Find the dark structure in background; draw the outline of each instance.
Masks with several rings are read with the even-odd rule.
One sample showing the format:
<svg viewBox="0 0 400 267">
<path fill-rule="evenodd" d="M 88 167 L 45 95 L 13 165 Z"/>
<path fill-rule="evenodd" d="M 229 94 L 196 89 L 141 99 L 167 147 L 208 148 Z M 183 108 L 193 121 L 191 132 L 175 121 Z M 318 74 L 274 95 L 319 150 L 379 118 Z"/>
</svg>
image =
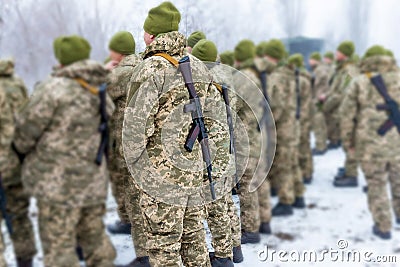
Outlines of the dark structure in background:
<svg viewBox="0 0 400 267">
<path fill-rule="evenodd" d="M 282 39 L 290 55 L 296 53 L 300 53 L 304 56 L 305 62 L 305 66 L 309 69 L 308 61 L 307 59 L 309 58 L 310 54 L 316 51 L 322 52 L 322 50 L 324 47 L 324 40 L 322 39 L 315 38 L 311 38 L 299 36 L 300 37 L 288 38 Z"/>
</svg>

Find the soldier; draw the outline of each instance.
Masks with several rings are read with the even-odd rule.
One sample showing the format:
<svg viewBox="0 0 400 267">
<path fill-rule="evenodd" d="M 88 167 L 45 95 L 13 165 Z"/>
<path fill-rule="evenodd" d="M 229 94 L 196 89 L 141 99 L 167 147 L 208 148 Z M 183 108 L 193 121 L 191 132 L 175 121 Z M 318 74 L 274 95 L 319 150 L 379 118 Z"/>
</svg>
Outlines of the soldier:
<svg viewBox="0 0 400 267">
<path fill-rule="evenodd" d="M 187 45 L 186 49 L 188 53 L 192 53 L 192 50 L 194 47 L 200 40 L 205 39 L 206 39 L 206 35 L 203 32 L 199 31 L 194 31 L 187 39 Z"/>
<path fill-rule="evenodd" d="M 11 144 L 14 131 L 13 111 L 9 105 L 6 98 L 6 94 L 2 87 L 0 87 L 0 179 L 2 179 L 2 174 L 6 168 L 9 160 L 7 152 L 11 150 Z M 4 244 L 2 234 L 0 234 L 0 266 L 7 266 L 4 256 Z"/>
<path fill-rule="evenodd" d="M 271 209 L 272 211 L 270 196 L 271 196 L 270 191 L 271 191 L 270 180 L 265 179 L 264 181 L 258 189 L 258 197 L 259 203 L 260 217 L 261 223 L 259 231 L 263 234 L 271 234 L 271 229 L 270 225 L 271 217 Z M 277 66 L 278 65 L 268 59 L 266 52 L 268 46 L 267 42 L 264 41 L 259 43 L 256 47 L 256 58 L 254 59 L 255 69 L 257 70 L 261 83 L 261 87 L 265 87 L 263 90 L 267 93 L 268 78 L 270 74 L 274 71 Z M 268 161 L 264 160 L 259 163 L 263 165 L 259 170 L 263 172 L 266 170 L 269 170 Z M 265 153 L 260 156 L 264 159 L 269 157 L 267 151 L 263 150 L 262 153 Z M 266 127 L 263 127 L 264 135 L 268 134 L 266 133 Z M 270 146 L 275 146 L 276 144 L 271 142 Z M 268 94 L 264 97 L 266 97 L 268 102 Z M 269 159 L 270 163 L 273 159 Z"/>
<path fill-rule="evenodd" d="M 293 214 L 293 207 L 303 208 L 305 205 L 303 195 L 304 187 L 303 182 L 299 183 L 297 181 L 302 179 L 298 160 L 298 147 L 300 135 L 299 128 L 299 123 L 296 119 L 296 111 L 297 105 L 296 101 L 295 70 L 289 66 L 284 64 L 283 60 L 286 54 L 286 50 L 284 44 L 279 40 L 273 39 L 268 42 L 266 53 L 269 59 L 282 67 L 277 68 L 269 77 L 268 84 L 268 94 L 270 98 L 270 105 L 275 121 L 277 132 L 277 143 L 275 157 L 273 165 L 271 169 L 270 174 L 277 186 L 278 192 L 279 202 L 272 210 L 272 216 L 285 216 Z"/>
<path fill-rule="evenodd" d="M 400 130 L 398 105 L 387 105 L 391 101 L 397 104 L 400 100 L 399 82 L 400 78 L 400 73 L 392 58 L 386 54 L 385 49 L 381 46 L 372 46 L 367 51 L 362 60 L 360 68 L 362 74 L 352 81 L 346 91 L 345 98 L 340 108 L 342 116 L 341 122 L 343 143 L 348 149 L 349 153 L 356 153 L 359 157 L 368 185 L 368 204 L 374 221 L 373 234 L 383 239 L 391 239 L 392 218 L 389 198 L 387 192 L 387 173 L 391 190 L 393 208 L 397 223 L 400 224 L 400 183 L 399 148 L 400 143 L 399 134 Z M 354 127 L 356 127 L 356 144 L 353 135 Z M 387 104 L 381 108 L 377 108 L 377 105 Z M 356 123 L 353 119 L 358 118 Z"/>
<path fill-rule="evenodd" d="M 300 135 L 299 144 L 298 159 L 301 171 L 302 179 L 305 184 L 310 184 L 312 180 L 313 174 L 313 162 L 310 141 L 310 137 L 312 113 L 313 107 L 312 105 L 311 76 L 305 68 L 304 65 L 304 57 L 300 54 L 294 54 L 288 58 L 288 63 L 298 69 L 299 73 L 299 79 L 298 84 L 300 92 L 297 92 L 298 101 L 301 102 L 297 104 L 298 106 L 298 114 L 300 125 Z M 300 192 L 305 190 L 301 189 L 301 185 L 295 187 L 295 189 L 300 189 Z M 302 197 L 299 192 L 299 197 Z M 298 179 L 296 182 L 299 183 Z"/>
<path fill-rule="evenodd" d="M 241 186 L 238 192 L 240 200 L 240 213 L 242 233 L 241 244 L 252 243 L 260 243 L 260 228 L 261 222 L 260 218 L 259 197 L 257 191 L 250 191 L 250 187 L 255 176 L 265 179 L 267 170 L 263 173 L 257 173 L 257 165 L 259 164 L 261 151 L 260 150 L 262 141 L 261 137 L 262 135 L 259 131 L 259 126 L 256 115 L 261 118 L 263 110 L 259 104 L 261 93 L 254 85 L 260 88 L 261 84 L 258 73 L 255 67 L 254 61 L 256 49 L 254 43 L 249 40 L 243 40 L 236 45 L 234 52 L 235 66 L 240 72 L 235 73 L 233 77 L 235 90 L 241 93 L 241 95 L 246 94 L 249 105 L 243 99 L 239 98 L 237 102 L 236 111 L 237 115 L 244 124 L 249 140 L 250 150 L 247 165 L 244 170 L 239 169 L 239 173 L 243 173 L 241 181 Z M 238 150 L 237 148 L 238 161 L 242 162 L 243 153 L 242 144 L 237 142 Z M 249 104 L 253 105 L 258 108 L 252 110 Z M 244 79 L 244 74 L 249 79 Z M 241 164 L 237 165 L 241 168 Z"/>
<path fill-rule="evenodd" d="M 311 54 L 309 60 L 309 64 L 312 70 L 313 79 L 314 81 L 312 85 L 313 97 L 313 104 L 315 105 L 313 117 L 313 129 L 315 137 L 316 142 L 316 146 L 313 151 L 313 155 L 322 155 L 326 153 L 327 147 L 327 127 L 325 117 L 322 108 L 323 102 L 329 90 L 330 66 L 326 63 L 321 63 L 321 56 L 317 51 Z M 325 59 L 324 57 L 324 62 L 326 62 Z"/>
<path fill-rule="evenodd" d="M 329 122 L 328 125 L 328 138 L 330 141 L 328 148 L 335 148 L 340 146 L 340 117 L 338 109 L 343 99 L 345 90 L 352 78 L 358 74 L 358 70 L 351 58 L 353 56 L 355 48 L 353 43 L 349 41 L 345 41 L 338 46 L 336 55 L 337 65 L 330 91 L 323 105 L 323 109 Z M 344 150 L 346 154 L 345 164 L 344 168 L 339 168 L 338 173 L 335 177 L 333 184 L 337 187 L 357 187 L 358 183 L 357 178 L 357 160 L 354 153 L 347 153 L 349 148 L 344 146 Z M 352 135 L 355 137 L 355 127 Z"/>
<path fill-rule="evenodd" d="M 207 222 L 212 235 L 212 245 L 215 251 L 211 258 L 211 262 L 212 266 L 233 266 L 231 259 L 236 263 L 243 261 L 243 256 L 240 245 L 240 223 L 238 215 L 236 213 L 236 208 L 229 191 L 225 196 L 217 200 L 206 205 Z M 218 88 L 220 88 L 222 93 L 222 86 L 227 86 L 229 89 L 229 102 L 231 110 L 235 108 L 235 102 L 233 94 L 234 90 L 232 82 L 232 74 L 231 70 L 215 63 L 217 58 L 218 53 L 216 45 L 211 40 L 203 39 L 198 42 L 193 48 L 192 55 L 204 62 L 213 75 L 213 81 Z M 234 240 L 233 238 L 234 234 L 238 239 Z M 235 241 L 235 247 L 232 246 Z M 229 213 L 230 210 L 234 211 Z M 231 126 L 233 127 L 233 122 Z"/>
<path fill-rule="evenodd" d="M 102 218 L 106 211 L 105 204 L 107 193 L 107 168 L 103 151 L 107 147 L 106 138 L 101 138 L 99 131 L 100 122 L 106 120 L 107 114 L 111 114 L 113 107 L 111 99 L 105 99 L 105 94 L 96 88 L 103 83 L 108 72 L 99 63 L 89 60 L 90 44 L 80 36 L 66 36 L 57 39 L 55 45 L 57 58 L 61 65 L 48 79 L 38 85 L 30 101 L 22 110 L 18 117 L 14 141 L 17 152 L 26 155 L 22 171 L 22 179 L 26 190 L 38 200 L 40 237 L 43 248 L 45 266 L 80 266 L 75 250 L 77 242 L 83 249 L 86 266 L 112 266 L 116 253 L 109 239 L 105 233 Z M 101 101 L 99 94 L 104 96 Z M 103 110 L 102 116 L 98 110 Z M 101 139 L 102 143 L 99 149 Z"/>
<path fill-rule="evenodd" d="M 147 239 L 146 246 L 151 266 L 211 266 L 207 250 L 203 223 L 204 217 L 204 197 L 210 195 L 209 189 L 202 189 L 204 176 L 203 169 L 204 165 L 200 154 L 200 145 L 196 142 L 191 153 L 183 148 L 191 126 L 190 114 L 184 113 L 184 105 L 188 103 L 189 95 L 178 69 L 178 60 L 183 57 L 186 42 L 185 37 L 178 31 L 181 14 L 171 2 L 164 2 L 150 10 L 144 24 L 144 40 L 147 46 L 143 54 L 144 60 L 135 68 L 130 82 L 124 119 L 123 136 L 124 155 L 132 177 L 136 179 L 142 190 L 140 198 L 141 209 L 144 220 Z M 214 120 L 204 119 L 209 137 L 217 149 L 212 157 L 213 176 L 221 175 L 225 164 L 229 164 L 229 134 L 227 130 L 225 107 L 219 94 L 213 86 L 209 86 L 212 78 L 205 65 L 195 57 L 189 56 L 194 83 L 192 83 L 199 96 L 205 96 L 216 101 L 201 101 L 205 114 L 215 114 L 220 110 L 224 111 L 218 118 L 221 124 Z M 219 102 L 222 107 L 215 107 Z"/>
<path fill-rule="evenodd" d="M 324 54 L 323 58 L 323 62 L 328 65 L 331 66 L 333 66 L 334 60 L 334 56 L 333 52 L 329 51 L 328 51 Z M 332 73 L 333 75 L 333 71 L 332 69 Z"/>
<path fill-rule="evenodd" d="M 234 63 L 234 52 L 229 50 L 223 52 L 219 55 L 220 59 L 220 62 L 229 66 L 233 67 Z"/>
<path fill-rule="evenodd" d="M 110 120 L 110 144 L 109 167 L 112 187 L 118 206 L 118 213 L 121 221 L 106 228 L 112 233 L 118 233 L 131 234 L 133 241 L 136 257 L 128 266 L 150 266 L 145 246 L 146 238 L 143 227 L 144 223 L 141 214 L 139 202 L 140 198 L 140 191 L 138 187 L 130 177 L 123 154 L 122 141 L 122 130 L 124 113 L 126 102 L 127 89 L 133 70 L 142 60 L 138 55 L 135 55 L 135 41 L 131 33 L 126 31 L 122 31 L 115 34 L 111 39 L 109 44 L 111 64 L 107 66 L 114 66 L 108 77 L 108 81 L 107 92 L 112 99 L 116 108 Z"/>
<path fill-rule="evenodd" d="M 17 260 L 18 266 L 32 266 L 32 260 L 36 253 L 35 240 L 33 231 L 33 227 L 28 215 L 29 211 L 30 197 L 24 190 L 21 179 L 21 164 L 16 153 L 9 149 L 8 151 L 8 162 L 6 167 L 2 172 L 3 184 L 7 201 L 7 212 L 12 219 L 13 231 L 12 238 L 14 250 Z M 18 111 L 28 100 L 28 93 L 23 81 L 14 75 L 14 64 L 13 60 L 0 60 L 0 88 L 5 92 L 7 101 L 12 110 L 14 118 L 16 118 Z"/>
<path fill-rule="evenodd" d="M 129 173 L 125 165 L 125 161 L 122 154 L 122 148 L 121 144 L 122 134 L 122 126 L 126 97 L 126 86 L 130 77 L 130 71 L 140 62 L 139 58 L 135 54 L 135 41 L 131 33 L 124 31 L 120 31 L 111 38 L 109 44 L 110 56 L 109 54 L 110 61 L 106 64 L 106 68 L 113 71 L 109 74 L 108 81 L 107 92 L 112 99 L 116 108 L 110 120 L 110 144 L 109 169 L 112 192 L 117 203 L 117 210 L 120 220 L 113 225 L 108 225 L 107 228 L 110 233 L 117 234 L 131 234 L 131 225 L 125 203 L 128 196 L 125 192 L 127 183 L 126 179 L 129 177 Z"/>
</svg>

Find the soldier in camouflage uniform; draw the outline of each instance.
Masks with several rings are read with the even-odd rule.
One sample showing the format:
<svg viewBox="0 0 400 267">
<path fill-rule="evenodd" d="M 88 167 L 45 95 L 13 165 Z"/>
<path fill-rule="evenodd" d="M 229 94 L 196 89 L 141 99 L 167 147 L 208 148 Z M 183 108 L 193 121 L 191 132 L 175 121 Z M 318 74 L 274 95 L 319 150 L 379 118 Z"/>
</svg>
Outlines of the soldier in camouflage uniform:
<svg viewBox="0 0 400 267">
<path fill-rule="evenodd" d="M 240 220 L 236 210 L 237 210 L 230 193 L 228 193 L 225 197 L 213 202 L 206 206 L 208 213 L 207 221 L 212 235 L 213 240 L 212 244 L 215 251 L 215 256 L 221 258 L 232 258 L 232 245 L 233 247 L 233 262 L 238 263 L 243 261 L 243 255 L 241 249 L 241 238 Z M 216 46 L 212 41 L 203 39 L 196 44 L 192 51 L 192 55 L 203 61 L 207 65 L 213 76 L 214 83 L 222 90 L 222 85 L 226 85 L 229 90 L 229 106 L 234 112 L 236 104 L 236 98 L 233 84 L 232 69 L 228 67 L 215 63 L 218 53 Z M 232 125 L 234 120 L 232 119 Z M 228 264 L 223 266 L 229 266 Z M 230 228 L 226 226 L 231 226 Z"/>
<path fill-rule="evenodd" d="M 344 93 L 346 88 L 350 82 L 359 72 L 357 67 L 351 59 L 355 49 L 353 42 L 345 41 L 338 46 L 336 57 L 337 59 L 337 65 L 330 90 L 323 105 L 323 110 L 330 122 L 328 125 L 328 139 L 331 141 L 327 148 L 334 148 L 340 146 L 340 116 L 338 109 L 343 99 Z M 340 168 L 333 182 L 334 186 L 339 187 L 355 187 L 358 185 L 357 176 L 357 160 L 354 153 L 347 153 L 349 148 L 345 146 L 343 146 L 346 155 L 346 159 L 344 168 Z M 352 135 L 355 137 L 355 127 Z"/>
<path fill-rule="evenodd" d="M 204 227 L 202 223 L 205 217 L 204 210 L 205 197 L 211 195 L 207 185 L 202 190 L 204 176 L 202 159 L 198 142 L 196 142 L 191 153 L 183 148 L 192 121 L 190 114 L 183 113 L 183 105 L 188 103 L 189 95 L 177 67 L 177 62 L 184 54 L 186 39 L 178 30 L 181 14 L 171 2 L 164 2 L 151 9 L 144 23 L 144 39 L 147 46 L 143 54 L 145 59 L 135 68 L 130 82 L 124 119 L 123 136 L 124 153 L 128 168 L 131 173 L 131 179 L 135 179 L 142 190 L 140 202 L 147 238 L 146 246 L 151 266 L 155 267 L 164 266 L 210 266 L 205 239 Z M 214 143 L 216 149 L 213 154 L 213 176 L 219 177 L 229 162 L 229 135 L 226 124 L 226 114 L 224 105 L 218 91 L 210 84 L 212 77 L 204 64 L 194 57 L 189 56 L 195 88 L 200 97 L 205 96 L 213 102 L 201 100 L 210 141 Z M 218 110 L 222 112 L 218 118 L 220 123 L 206 117 L 215 114 Z M 217 197 L 223 196 L 222 192 L 217 192 Z M 215 107 L 218 102 L 222 107 Z M 231 187 L 231 180 L 227 184 Z"/>
<path fill-rule="evenodd" d="M 257 118 L 262 116 L 262 106 L 257 104 L 260 102 L 261 91 L 256 89 L 261 87 L 259 76 L 254 63 L 255 53 L 255 46 L 253 42 L 249 40 L 243 40 L 235 46 L 234 54 L 236 67 L 240 72 L 235 73 L 233 77 L 234 87 L 241 95 L 247 94 L 246 103 L 242 98 L 238 98 L 236 109 L 237 115 L 244 124 L 249 140 L 250 148 L 247 165 L 244 170 L 239 169 L 237 173 L 243 173 L 240 190 L 238 191 L 240 200 L 240 213 L 242 233 L 241 244 L 250 243 L 258 243 L 260 239 L 259 229 L 261 224 L 259 202 L 257 191 L 250 191 L 251 183 L 255 176 L 262 175 L 266 176 L 266 170 L 264 174 L 257 173 L 257 167 L 259 163 L 261 151 L 260 150 L 262 141 Z M 237 146 L 237 156 L 239 163 L 244 156 L 241 142 L 236 142 Z M 252 110 L 249 104 L 253 104 L 257 109 Z M 244 74 L 249 79 L 244 79 Z M 242 168 L 241 164 L 237 165 Z M 239 135 L 237 132 L 235 136 Z"/>
<path fill-rule="evenodd" d="M 359 156 L 360 162 L 368 184 L 368 203 L 374 223 L 373 233 L 383 239 L 391 238 L 392 220 L 390 201 L 387 192 L 387 184 L 389 179 L 392 196 L 392 206 L 398 224 L 400 224 L 400 161 L 399 154 L 400 140 L 396 125 L 388 130 L 385 134 L 381 135 L 376 132 L 388 118 L 388 113 L 383 110 L 377 110 L 376 105 L 385 103 L 384 99 L 372 83 L 371 78 L 381 75 L 388 94 L 398 104 L 400 100 L 400 73 L 393 58 L 386 55 L 385 49 L 379 45 L 369 48 L 361 62 L 360 70 L 362 74 L 353 80 L 348 87 L 340 110 L 342 117 L 341 123 L 343 144 L 349 148 L 349 153 L 354 153 Z M 353 135 L 354 127 L 356 127 L 356 143 Z M 358 118 L 356 124 L 354 118 Z"/>
<path fill-rule="evenodd" d="M 312 179 L 313 173 L 313 163 L 311 147 L 310 142 L 310 137 L 312 114 L 313 109 L 312 100 L 311 81 L 312 77 L 304 67 L 304 57 L 300 54 L 295 54 L 288 58 L 289 63 L 299 70 L 299 86 L 300 90 L 299 94 L 300 100 L 300 108 L 299 119 L 300 123 L 299 156 L 299 163 L 301 171 L 301 175 L 302 179 L 305 184 L 310 184 Z M 303 190 L 300 185 L 299 186 L 295 186 L 295 188 L 300 189 L 300 193 Z M 302 194 L 297 196 L 301 198 Z"/>
<path fill-rule="evenodd" d="M 275 180 L 278 191 L 279 202 L 272 210 L 272 216 L 284 216 L 293 214 L 293 209 L 292 205 L 299 208 L 304 206 L 304 199 L 302 198 L 304 189 L 301 176 L 301 172 L 298 160 L 298 149 L 300 134 L 299 122 L 296 118 L 296 109 L 297 105 L 296 100 L 295 69 L 283 63 L 286 52 L 285 45 L 279 40 L 273 39 L 269 41 L 266 51 L 268 58 L 275 62 L 280 66 L 269 76 L 268 85 L 268 94 L 270 98 L 270 105 L 275 121 L 277 132 L 277 144 L 274 162 L 270 172 L 271 177 Z"/>
<path fill-rule="evenodd" d="M 309 65 L 311 66 L 313 79 L 314 79 L 312 91 L 313 93 L 313 102 L 314 106 L 313 119 L 313 130 L 315 137 L 315 147 L 313 151 L 313 155 L 322 155 L 326 153 L 327 147 L 327 125 L 324 114 L 322 110 L 323 100 L 326 96 L 329 90 L 329 86 L 330 72 L 331 69 L 329 65 L 321 62 L 321 56 L 317 51 L 311 54 L 309 61 Z"/>
<path fill-rule="evenodd" d="M 7 152 L 11 149 L 11 144 L 13 136 L 14 131 L 14 127 L 13 112 L 7 101 L 6 96 L 7 98 L 5 91 L 0 86 L 0 176 L 2 180 L 2 174 L 7 167 L 9 161 Z M 3 239 L 0 233 L 0 266 L 7 266 L 4 256 L 4 251 L 5 251 Z"/>
<path fill-rule="evenodd" d="M 138 55 L 135 55 L 135 40 L 130 32 L 122 31 L 115 34 L 112 38 L 109 44 L 111 62 L 108 66 L 114 66 L 108 77 L 108 81 L 107 92 L 113 101 L 115 106 L 115 110 L 110 120 L 110 144 L 109 167 L 112 189 L 118 205 L 118 213 L 121 221 L 106 228 L 112 233 L 124 233 L 131 234 L 133 241 L 136 257 L 128 266 L 150 266 L 145 246 L 146 242 L 146 238 L 143 228 L 144 223 L 141 214 L 139 202 L 140 198 L 140 189 L 134 184 L 127 183 L 130 175 L 123 156 L 122 139 L 122 130 L 124 113 L 126 102 L 127 89 L 133 70 L 142 60 Z"/>
<path fill-rule="evenodd" d="M 261 224 L 259 229 L 260 233 L 265 234 L 271 234 L 271 230 L 270 223 L 272 217 L 271 212 L 272 209 L 270 196 L 271 186 L 271 179 L 265 179 L 264 181 L 258 189 L 258 195 L 260 215 Z M 268 46 L 267 42 L 264 41 L 259 43 L 256 47 L 256 57 L 254 61 L 257 72 L 260 74 L 265 71 L 266 75 L 266 85 L 268 85 L 268 78 L 270 74 L 274 71 L 277 66 L 278 65 L 269 59 L 266 53 L 266 49 Z M 269 161 L 263 160 L 259 163 L 261 164 L 260 171 L 264 172 L 266 170 L 268 171 L 271 166 L 267 166 Z M 267 157 L 267 151 L 263 150 L 262 153 L 266 153 L 261 156 L 262 160 Z M 266 127 L 263 127 L 264 135 L 266 134 Z M 272 145 L 273 146 L 277 145 L 274 142 Z"/>
<path fill-rule="evenodd" d="M 99 108 L 100 104 L 98 86 L 103 83 L 108 72 L 99 63 L 89 60 L 90 44 L 80 36 L 67 36 L 57 39 L 55 53 L 61 65 L 49 78 L 38 85 L 30 101 L 22 110 L 17 119 L 14 142 L 18 152 L 26 155 L 22 171 L 22 179 L 26 190 L 38 200 L 40 236 L 43 248 L 45 266 L 80 267 L 75 248 L 79 243 L 83 250 L 86 266 L 111 267 L 116 254 L 111 242 L 105 233 L 102 218 L 106 212 L 105 205 L 107 193 L 107 169 L 104 154 L 102 160 L 103 164 L 99 165 L 95 163 L 96 153 L 99 147 L 101 137 L 99 132 L 100 116 Z M 112 100 L 107 97 L 106 112 L 111 115 L 113 108 Z"/>
<path fill-rule="evenodd" d="M 11 236 L 13 243 L 14 250 L 17 260 L 19 266 L 32 266 L 32 260 L 36 252 L 35 242 L 32 224 L 28 216 L 29 210 L 29 195 L 24 191 L 21 179 L 21 164 L 14 150 L 8 149 L 8 162 L 6 168 L 2 171 L 3 183 L 7 200 L 7 212 L 12 217 L 13 233 Z M 16 118 L 18 111 L 28 100 L 27 90 L 22 80 L 14 75 L 14 62 L 11 60 L 0 60 L 0 89 L 6 93 L 7 100 L 15 118 Z"/>
</svg>

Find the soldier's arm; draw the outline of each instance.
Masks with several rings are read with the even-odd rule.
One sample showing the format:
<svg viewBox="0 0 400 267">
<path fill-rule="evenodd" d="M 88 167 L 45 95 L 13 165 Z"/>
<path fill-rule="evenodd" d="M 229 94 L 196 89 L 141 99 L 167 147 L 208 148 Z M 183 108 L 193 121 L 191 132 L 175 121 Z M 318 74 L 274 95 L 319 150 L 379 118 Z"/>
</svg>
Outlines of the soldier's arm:
<svg viewBox="0 0 400 267">
<path fill-rule="evenodd" d="M 7 151 L 9 150 L 13 136 L 14 131 L 14 127 L 13 114 L 11 108 L 8 104 L 5 98 L 5 94 L 0 91 L 0 173 L 3 169 L 7 158 Z"/>
<path fill-rule="evenodd" d="M 145 150 L 149 139 L 153 134 L 155 129 L 154 120 L 159 106 L 158 91 L 158 84 L 153 75 L 152 75 L 145 78 L 143 82 L 137 80 L 133 77 L 130 83 L 127 101 L 127 106 L 125 110 L 124 121 L 123 140 L 125 149 L 129 149 L 129 159 L 125 159 L 129 162 L 132 163 L 137 161 Z"/>
<path fill-rule="evenodd" d="M 283 112 L 284 104 L 285 102 L 283 101 L 281 91 L 282 93 L 283 89 L 279 87 L 278 83 L 274 81 L 275 80 L 271 78 L 267 89 L 270 100 L 269 104 L 276 123 L 278 123 Z"/>
<path fill-rule="evenodd" d="M 14 141 L 17 151 L 23 154 L 27 154 L 33 149 L 45 130 L 50 124 L 55 110 L 57 106 L 57 101 L 51 92 L 60 85 L 48 83 L 46 83 L 40 85 L 37 92 L 25 106 L 21 110 L 17 117 Z"/>
<path fill-rule="evenodd" d="M 354 147 L 353 140 L 353 135 L 355 128 L 355 122 L 354 120 L 357 116 L 358 108 L 357 110 L 358 104 L 358 93 L 360 89 L 359 84 L 357 80 L 353 80 L 346 89 L 343 101 L 339 109 L 340 116 L 341 118 L 340 122 L 341 132 L 341 137 L 343 142 L 343 146 L 347 148 Z"/>
</svg>

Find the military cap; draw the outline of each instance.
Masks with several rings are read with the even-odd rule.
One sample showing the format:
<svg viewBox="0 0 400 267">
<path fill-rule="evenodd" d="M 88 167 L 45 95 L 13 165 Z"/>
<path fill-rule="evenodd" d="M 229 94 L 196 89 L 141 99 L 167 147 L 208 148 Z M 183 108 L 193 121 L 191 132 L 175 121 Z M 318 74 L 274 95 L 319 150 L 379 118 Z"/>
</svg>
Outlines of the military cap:
<svg viewBox="0 0 400 267">
<path fill-rule="evenodd" d="M 237 61 L 242 62 L 243 62 L 249 59 L 254 58 L 256 50 L 255 48 L 255 44 L 250 40 L 246 39 L 241 41 L 236 45 L 234 52 L 234 57 Z"/>
<path fill-rule="evenodd" d="M 338 46 L 337 50 L 348 57 L 351 57 L 355 51 L 355 47 L 353 42 L 349 41 L 344 41 Z"/>
<path fill-rule="evenodd" d="M 265 52 L 267 45 L 268 47 L 268 42 L 264 41 L 260 42 L 256 47 L 256 55 L 260 57 L 265 56 Z"/>
<path fill-rule="evenodd" d="M 181 19 L 181 15 L 178 9 L 171 3 L 171 2 L 167 1 L 162 3 L 158 6 L 153 8 L 149 11 L 143 27 L 146 33 L 157 36 L 162 33 L 165 33 L 173 31 L 177 31 L 179 28 L 179 24 Z"/>
<path fill-rule="evenodd" d="M 187 45 L 190 47 L 194 48 L 194 47 L 200 40 L 205 39 L 206 39 L 206 35 L 203 32 L 199 31 L 195 31 L 188 37 L 187 41 Z"/>
<path fill-rule="evenodd" d="M 302 67 L 304 64 L 304 58 L 302 54 L 298 53 L 291 55 L 288 60 L 288 63 L 291 65 L 293 65 L 297 67 L 298 68 Z"/>
<path fill-rule="evenodd" d="M 53 43 L 55 49 L 54 53 L 59 62 L 63 65 L 68 65 L 81 60 L 87 59 L 90 57 L 91 47 L 88 41 L 82 37 L 75 35 L 70 36 L 63 36 L 56 39 Z"/>
<path fill-rule="evenodd" d="M 364 58 L 366 58 L 374 56 L 382 56 L 387 55 L 387 51 L 383 46 L 379 45 L 375 45 L 367 49 L 367 50 L 364 56 Z"/>
<path fill-rule="evenodd" d="M 319 52 L 314 52 L 310 55 L 310 59 L 315 59 L 313 60 L 321 61 L 321 56 Z"/>
<path fill-rule="evenodd" d="M 220 54 L 220 60 L 222 64 L 227 64 L 225 65 L 233 66 L 234 64 L 234 52 L 229 50 L 227 50 Z"/>
<path fill-rule="evenodd" d="M 120 31 L 115 34 L 111 39 L 109 43 L 109 49 L 123 55 L 127 55 L 134 54 L 135 52 L 135 41 L 131 33 L 126 31 Z"/>
<path fill-rule="evenodd" d="M 395 58 L 394 54 L 390 49 L 386 49 L 386 55 L 391 57 L 394 58 Z"/>
<path fill-rule="evenodd" d="M 196 57 L 202 61 L 211 62 L 215 62 L 217 58 L 218 53 L 216 45 L 211 41 L 210 40 L 202 39 L 194 46 L 192 51 L 192 55 Z"/>
<path fill-rule="evenodd" d="M 277 39 L 271 39 L 268 43 L 268 44 L 265 48 L 265 54 L 273 58 L 280 60 L 284 58 L 286 54 L 286 50 L 285 46 L 282 41 L 281 41 Z"/>
<path fill-rule="evenodd" d="M 329 51 L 324 54 L 324 58 L 328 58 L 332 60 L 334 60 L 334 56 L 333 52 Z"/>
</svg>

